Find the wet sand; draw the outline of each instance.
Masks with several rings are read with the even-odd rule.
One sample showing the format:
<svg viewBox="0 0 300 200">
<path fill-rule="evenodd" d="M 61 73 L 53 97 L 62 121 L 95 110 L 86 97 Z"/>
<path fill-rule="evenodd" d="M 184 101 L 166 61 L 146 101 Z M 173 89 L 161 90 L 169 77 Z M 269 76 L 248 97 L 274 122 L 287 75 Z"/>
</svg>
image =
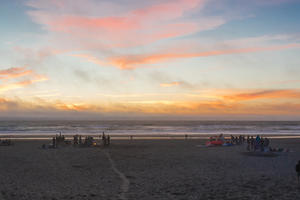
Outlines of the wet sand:
<svg viewBox="0 0 300 200">
<path fill-rule="evenodd" d="M 14 146 L 0 146 L 0 199 L 7 200 L 38 200 L 47 199 L 51 200 L 70 199 L 133 199 L 183 199 L 278 199 L 289 200 L 300 199 L 300 185 L 298 185 L 294 167 L 300 158 L 300 139 L 271 139 L 271 146 L 291 149 L 295 152 L 287 153 L 281 153 L 276 157 L 263 157 L 247 156 L 242 154 L 245 150 L 245 146 L 219 147 L 206 148 L 198 145 L 204 144 L 205 140 L 113 140 L 109 148 L 96 147 L 90 148 L 78 148 L 71 146 L 45 150 L 40 148 L 45 141 L 41 140 L 16 140 Z"/>
</svg>

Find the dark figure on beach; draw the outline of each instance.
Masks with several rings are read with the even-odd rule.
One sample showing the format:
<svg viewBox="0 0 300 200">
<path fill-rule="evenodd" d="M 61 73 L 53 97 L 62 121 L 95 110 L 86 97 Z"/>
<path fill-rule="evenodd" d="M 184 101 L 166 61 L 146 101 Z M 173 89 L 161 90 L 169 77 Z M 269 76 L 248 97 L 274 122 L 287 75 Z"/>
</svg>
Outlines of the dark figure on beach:
<svg viewBox="0 0 300 200">
<path fill-rule="evenodd" d="M 297 173 L 298 183 L 299 184 L 300 170 L 300 161 L 299 159 L 297 166 L 296 164 L 296 168 L 295 168 Z"/>
<path fill-rule="evenodd" d="M 242 135 L 240 135 L 238 139 L 238 143 L 241 144 L 242 144 Z"/>
<path fill-rule="evenodd" d="M 75 145 L 79 144 L 78 143 L 78 135 L 75 135 L 73 136 L 74 144 Z"/>
<path fill-rule="evenodd" d="M 260 148 L 261 140 L 260 136 L 258 135 L 257 134 L 255 141 L 254 151 L 255 151 Z"/>
<path fill-rule="evenodd" d="M 234 137 L 235 136 L 231 135 L 231 144 L 234 144 Z"/>
<path fill-rule="evenodd" d="M 251 145 L 251 141 L 249 135 L 247 137 L 247 151 L 250 151 L 251 146 L 249 145 Z"/>
<path fill-rule="evenodd" d="M 109 147 L 110 143 L 110 136 L 108 134 L 107 139 L 107 144 Z"/>
<path fill-rule="evenodd" d="M 264 145 L 267 149 L 269 146 L 270 142 L 268 138 L 265 138 L 264 141 Z"/>
<path fill-rule="evenodd" d="M 251 136 L 250 143 L 251 150 L 254 150 L 254 147 L 255 141 L 253 136 Z"/>
<path fill-rule="evenodd" d="M 260 142 L 260 147 L 262 153 L 264 150 L 264 138 L 261 137 Z"/>
<path fill-rule="evenodd" d="M 56 137 L 53 137 L 52 142 L 53 149 L 54 148 L 56 148 Z"/>
<path fill-rule="evenodd" d="M 82 144 L 82 136 L 80 134 L 79 139 L 79 144 Z"/>
<path fill-rule="evenodd" d="M 104 146 L 106 146 L 106 137 L 103 131 L 102 136 L 103 147 Z"/>
</svg>

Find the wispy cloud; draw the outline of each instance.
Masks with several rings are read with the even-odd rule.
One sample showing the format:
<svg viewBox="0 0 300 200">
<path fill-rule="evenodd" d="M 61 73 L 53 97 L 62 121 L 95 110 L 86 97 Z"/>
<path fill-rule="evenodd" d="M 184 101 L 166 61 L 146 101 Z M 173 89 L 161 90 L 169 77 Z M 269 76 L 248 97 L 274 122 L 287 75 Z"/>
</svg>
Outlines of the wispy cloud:
<svg viewBox="0 0 300 200">
<path fill-rule="evenodd" d="M 5 70 L 0 70 L 0 80 L 3 79 L 9 79 L 25 76 L 33 73 L 33 71 L 31 70 L 26 69 L 26 67 L 12 67 L 14 68 L 3 69 Z"/>
<path fill-rule="evenodd" d="M 27 67 L 13 67 L 15 68 L 11 68 L 0 70 L 0 79 L 4 80 L 3 84 L 0 81 L 0 93 L 3 92 L 15 89 L 23 88 L 34 83 L 48 80 L 47 76 L 41 75 L 36 73 L 32 70 L 27 69 Z"/>
<path fill-rule="evenodd" d="M 61 7 L 51 1 L 29 1 L 27 5 L 36 9 L 28 12 L 34 21 L 44 26 L 49 31 L 63 34 L 66 33 L 73 37 L 88 42 L 92 40 L 99 43 L 108 43 L 114 46 L 127 46 L 138 45 L 156 41 L 162 39 L 171 38 L 193 33 L 202 30 L 207 30 L 218 26 L 224 23 L 224 20 L 214 17 L 203 19 L 186 21 L 184 17 L 188 12 L 197 7 L 198 9 L 204 7 L 205 1 L 201 0 L 182 0 L 155 2 L 139 7 L 140 1 L 135 5 L 131 3 L 131 8 L 118 13 L 107 13 L 104 6 L 95 1 L 90 0 L 83 2 L 62 1 Z M 106 16 L 92 16 L 87 13 L 92 8 L 90 7 L 84 12 L 76 12 L 83 3 L 91 5 L 98 9 L 98 15 L 106 12 Z M 72 5 L 74 9 L 68 12 L 63 9 Z M 109 9 L 114 10 L 118 7 L 115 4 L 111 4 Z M 112 8 L 114 5 L 115 9 Z"/>
<path fill-rule="evenodd" d="M 78 57 L 92 63 L 102 66 L 112 66 L 121 69 L 133 69 L 141 67 L 148 67 L 158 63 L 170 61 L 176 59 L 213 56 L 277 50 L 300 47 L 299 43 L 291 43 L 289 35 L 260 36 L 255 38 L 245 38 L 219 42 L 215 41 L 207 49 L 203 44 L 206 40 L 200 40 L 196 47 L 192 41 L 188 41 L 189 46 L 189 50 L 181 48 L 181 44 L 184 40 L 182 36 L 186 36 L 203 31 L 214 29 L 226 23 L 228 19 L 224 16 L 208 15 L 203 8 L 207 9 L 207 5 L 215 5 L 216 1 L 199 0 L 151 1 L 145 2 L 139 1 L 123 6 L 107 1 L 100 1 L 88 0 L 84 2 L 80 0 L 70 1 L 66 0 L 62 1 L 30 0 L 26 5 L 32 8 L 28 13 L 34 22 L 41 24 L 43 28 L 49 32 L 49 36 L 53 38 L 62 49 L 66 48 L 70 51 L 83 52 L 85 53 L 70 53 L 73 57 Z M 154 48 L 150 45 L 164 41 L 164 49 Z M 288 42 L 283 45 L 282 43 L 270 45 L 265 41 L 273 41 L 282 40 Z M 267 1 L 272 4 L 283 3 L 281 0 Z M 172 48 L 175 41 L 178 46 L 176 51 Z M 139 48 L 143 49 L 142 53 L 136 53 Z M 224 9 L 220 3 L 220 9 Z M 62 53 L 67 50 L 61 50 Z M 254 2 L 250 4 L 258 4 Z M 200 51 L 198 47 L 202 47 Z"/>
<path fill-rule="evenodd" d="M 161 83 L 160 86 L 163 87 L 169 87 L 176 86 L 180 85 L 180 82 L 173 82 L 169 83 Z"/>
<path fill-rule="evenodd" d="M 226 100 L 239 101 L 243 101 L 259 99 L 300 99 L 300 91 L 298 90 L 286 90 L 281 89 L 283 90 L 263 90 L 251 92 L 234 94 L 222 96 Z"/>
<path fill-rule="evenodd" d="M 211 51 L 207 51 L 196 53 L 166 53 L 146 55 L 141 55 L 143 54 L 137 55 L 126 55 L 113 57 L 109 58 L 111 64 L 121 69 L 133 69 L 139 67 L 141 67 L 146 64 L 150 64 L 157 63 L 170 60 L 187 58 L 200 57 L 216 56 L 223 55 L 249 53 L 265 51 L 273 51 L 292 48 L 298 48 L 300 47 L 300 43 L 294 43 L 296 44 L 278 45 L 274 46 L 258 47 L 245 48 L 235 49 L 228 49 Z"/>
</svg>

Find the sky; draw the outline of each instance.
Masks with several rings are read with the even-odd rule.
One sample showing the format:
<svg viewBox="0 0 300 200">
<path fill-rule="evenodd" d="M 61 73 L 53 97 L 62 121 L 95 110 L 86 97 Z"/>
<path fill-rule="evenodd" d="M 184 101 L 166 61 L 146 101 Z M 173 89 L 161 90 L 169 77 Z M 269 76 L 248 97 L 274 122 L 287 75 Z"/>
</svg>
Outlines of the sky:
<svg viewBox="0 0 300 200">
<path fill-rule="evenodd" d="M 0 119 L 18 118 L 93 119 L 182 119 L 207 120 L 300 120 L 300 0 L 155 0 L 149 1 L 123 0 L 0 0 Z"/>
</svg>

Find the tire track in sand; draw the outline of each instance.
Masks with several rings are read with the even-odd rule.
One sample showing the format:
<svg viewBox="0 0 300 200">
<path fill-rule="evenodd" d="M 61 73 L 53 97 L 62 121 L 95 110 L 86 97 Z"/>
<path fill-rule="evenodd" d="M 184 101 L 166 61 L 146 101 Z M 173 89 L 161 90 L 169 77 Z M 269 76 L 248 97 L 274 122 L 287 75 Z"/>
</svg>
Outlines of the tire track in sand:
<svg viewBox="0 0 300 200">
<path fill-rule="evenodd" d="M 113 159 L 111 157 L 109 153 L 110 152 L 105 152 L 105 154 L 107 157 L 109 161 L 114 172 L 119 176 L 122 181 L 121 187 L 119 188 L 121 188 L 121 192 L 119 196 L 121 200 L 127 200 L 127 198 L 125 194 L 128 192 L 129 188 L 130 182 L 122 172 L 118 170 Z"/>
</svg>

